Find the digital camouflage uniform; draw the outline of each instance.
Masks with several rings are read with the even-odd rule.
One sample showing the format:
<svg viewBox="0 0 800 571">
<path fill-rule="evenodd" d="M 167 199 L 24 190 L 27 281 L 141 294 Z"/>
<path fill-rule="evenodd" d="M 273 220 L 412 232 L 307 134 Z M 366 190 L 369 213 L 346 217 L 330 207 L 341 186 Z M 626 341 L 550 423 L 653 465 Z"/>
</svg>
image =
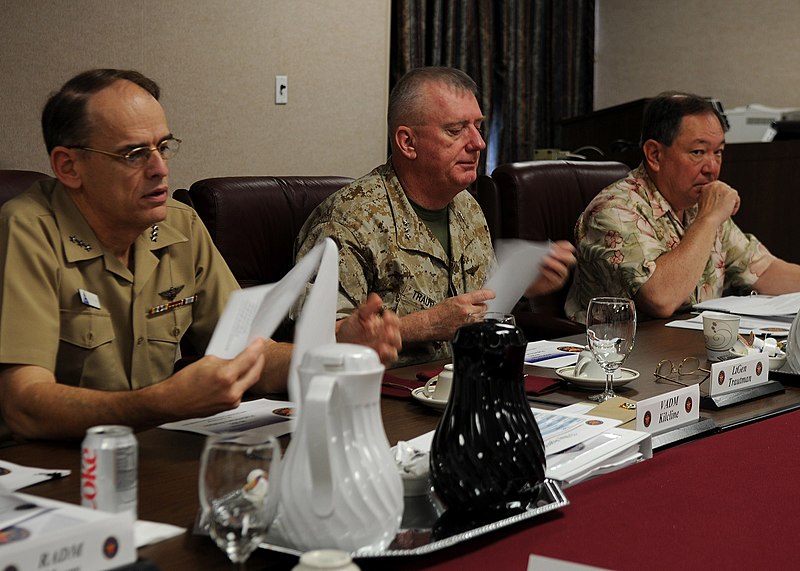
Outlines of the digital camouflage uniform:
<svg viewBox="0 0 800 571">
<path fill-rule="evenodd" d="M 452 256 L 448 256 L 440 243 L 414 212 L 389 161 L 335 193 L 315 209 L 301 230 L 296 245 L 296 260 L 300 259 L 322 238 L 331 237 L 339 248 L 339 286 L 338 317 L 346 317 L 373 292 L 381 296 L 385 308 L 393 310 L 401 317 L 420 310 L 427 309 L 449 297 L 482 288 L 495 259 L 485 218 L 478 204 L 466 190 L 459 193 L 449 205 L 449 228 Z M 439 341 L 413 346 L 405 344 L 397 366 L 449 357 L 448 343 Z"/>
<path fill-rule="evenodd" d="M 681 223 L 670 205 L 651 180 L 644 167 L 640 165 L 623 179 L 612 184 L 595 197 L 578 220 L 575 230 L 577 249 L 577 264 L 574 280 L 565 305 L 567 316 L 582 323 L 589 301 L 596 296 L 622 296 L 632 298 L 655 271 L 658 257 L 675 248 L 697 215 L 698 205 L 685 212 L 685 224 Z M 708 261 L 695 289 L 678 311 L 688 311 L 693 304 L 727 295 L 748 292 L 774 258 L 753 235 L 743 233 L 730 218 L 719 227 Z"/>
</svg>

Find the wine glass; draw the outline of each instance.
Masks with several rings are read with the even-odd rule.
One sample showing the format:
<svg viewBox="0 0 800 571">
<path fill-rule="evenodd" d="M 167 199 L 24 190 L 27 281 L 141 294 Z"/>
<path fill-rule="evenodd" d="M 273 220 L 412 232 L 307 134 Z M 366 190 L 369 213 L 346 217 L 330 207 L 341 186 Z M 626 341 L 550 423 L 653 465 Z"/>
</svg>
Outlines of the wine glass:
<svg viewBox="0 0 800 571">
<path fill-rule="evenodd" d="M 225 552 L 232 563 L 237 564 L 242 571 L 250 555 L 264 539 L 277 510 L 277 479 L 280 461 L 280 446 L 274 436 L 241 433 L 214 435 L 207 437 L 201 459 L 199 493 L 203 514 L 202 518 L 216 544 Z"/>
<path fill-rule="evenodd" d="M 636 314 L 634 302 L 630 299 L 618 297 L 598 297 L 592 299 L 589 304 L 586 317 L 587 337 L 589 347 L 592 352 L 597 363 L 602 367 L 606 374 L 605 390 L 600 394 L 589 397 L 592 401 L 603 402 L 615 396 L 613 389 L 613 378 L 615 371 L 619 369 L 633 348 L 636 329 Z"/>
</svg>

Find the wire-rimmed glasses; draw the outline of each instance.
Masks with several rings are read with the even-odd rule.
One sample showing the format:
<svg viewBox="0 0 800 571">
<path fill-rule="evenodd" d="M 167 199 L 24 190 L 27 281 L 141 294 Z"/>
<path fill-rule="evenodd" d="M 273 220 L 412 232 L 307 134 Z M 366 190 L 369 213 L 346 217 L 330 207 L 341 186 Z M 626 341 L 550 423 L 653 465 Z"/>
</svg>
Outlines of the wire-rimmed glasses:
<svg viewBox="0 0 800 571">
<path fill-rule="evenodd" d="M 710 370 L 701 367 L 699 358 L 695 357 L 686 357 L 676 366 L 670 359 L 663 359 L 657 365 L 653 374 L 656 378 L 656 382 L 662 380 L 685 386 L 699 385 L 706 381 L 710 375 Z M 695 377 L 691 380 L 701 379 L 696 382 L 689 382 L 688 377 Z M 677 374 L 678 378 L 671 377 Z"/>
<path fill-rule="evenodd" d="M 121 159 L 129 166 L 133 168 L 141 168 L 146 165 L 150 158 L 151 152 L 158 152 L 164 161 L 172 159 L 177 154 L 182 140 L 174 137 L 170 137 L 162 141 L 156 146 L 148 147 L 150 146 L 137 147 L 125 153 L 116 153 L 83 146 L 73 146 L 69 148 L 76 148 L 85 151 L 97 153 Z"/>
</svg>

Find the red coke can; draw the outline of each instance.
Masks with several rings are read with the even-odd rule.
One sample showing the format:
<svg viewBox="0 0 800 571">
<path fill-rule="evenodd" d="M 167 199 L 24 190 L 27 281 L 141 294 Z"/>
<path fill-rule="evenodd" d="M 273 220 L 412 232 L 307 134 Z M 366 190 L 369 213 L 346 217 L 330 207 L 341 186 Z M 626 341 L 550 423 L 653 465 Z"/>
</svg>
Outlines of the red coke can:
<svg viewBox="0 0 800 571">
<path fill-rule="evenodd" d="M 81 502 L 83 506 L 98 510 L 116 513 L 129 511 L 136 520 L 137 512 L 138 445 L 131 427 L 113 425 L 89 427 L 82 444 L 81 483 Z"/>
</svg>

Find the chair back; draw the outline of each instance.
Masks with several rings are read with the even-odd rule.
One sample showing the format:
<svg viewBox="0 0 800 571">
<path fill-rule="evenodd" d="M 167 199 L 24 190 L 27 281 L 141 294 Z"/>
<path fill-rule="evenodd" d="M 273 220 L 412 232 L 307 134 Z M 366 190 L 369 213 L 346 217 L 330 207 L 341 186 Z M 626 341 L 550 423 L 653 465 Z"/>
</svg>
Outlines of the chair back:
<svg viewBox="0 0 800 571">
<path fill-rule="evenodd" d="M 176 190 L 173 197 L 193 206 L 206 226 L 214 242 L 239 283 L 243 287 L 278 282 L 293 266 L 294 242 L 302 226 L 314 208 L 330 195 L 353 180 L 345 177 L 321 176 L 246 176 L 242 177 L 223 177 L 203 179 L 192 184 L 188 191 Z"/>
<path fill-rule="evenodd" d="M 49 178 L 50 175 L 36 171 L 22 170 L 0 170 L 0 206 L 10 199 L 20 194 L 31 186 L 40 179 Z"/>
<path fill-rule="evenodd" d="M 574 227 L 578 218 L 589 203 L 603 188 L 625 176 L 631 170 L 627 165 L 616 162 L 534 161 L 501 165 L 491 174 L 498 190 L 497 196 L 502 216 L 500 238 L 518 238 L 535 241 L 552 240 L 567 240 L 574 243 Z"/>
<path fill-rule="evenodd" d="M 574 228 L 578 218 L 592 199 L 605 187 L 624 177 L 631 170 L 626 164 L 616 162 L 560 161 L 535 161 L 511 163 L 498 166 L 490 176 L 479 180 L 478 200 L 495 217 L 496 230 L 490 229 L 494 238 L 523 239 L 532 241 L 567 240 L 574 243 Z M 567 321 L 563 307 L 570 285 L 569 281 L 562 290 L 535 300 L 535 311 L 533 315 L 517 313 L 517 320 L 530 340 L 580 333 L 584 326 Z"/>
</svg>

